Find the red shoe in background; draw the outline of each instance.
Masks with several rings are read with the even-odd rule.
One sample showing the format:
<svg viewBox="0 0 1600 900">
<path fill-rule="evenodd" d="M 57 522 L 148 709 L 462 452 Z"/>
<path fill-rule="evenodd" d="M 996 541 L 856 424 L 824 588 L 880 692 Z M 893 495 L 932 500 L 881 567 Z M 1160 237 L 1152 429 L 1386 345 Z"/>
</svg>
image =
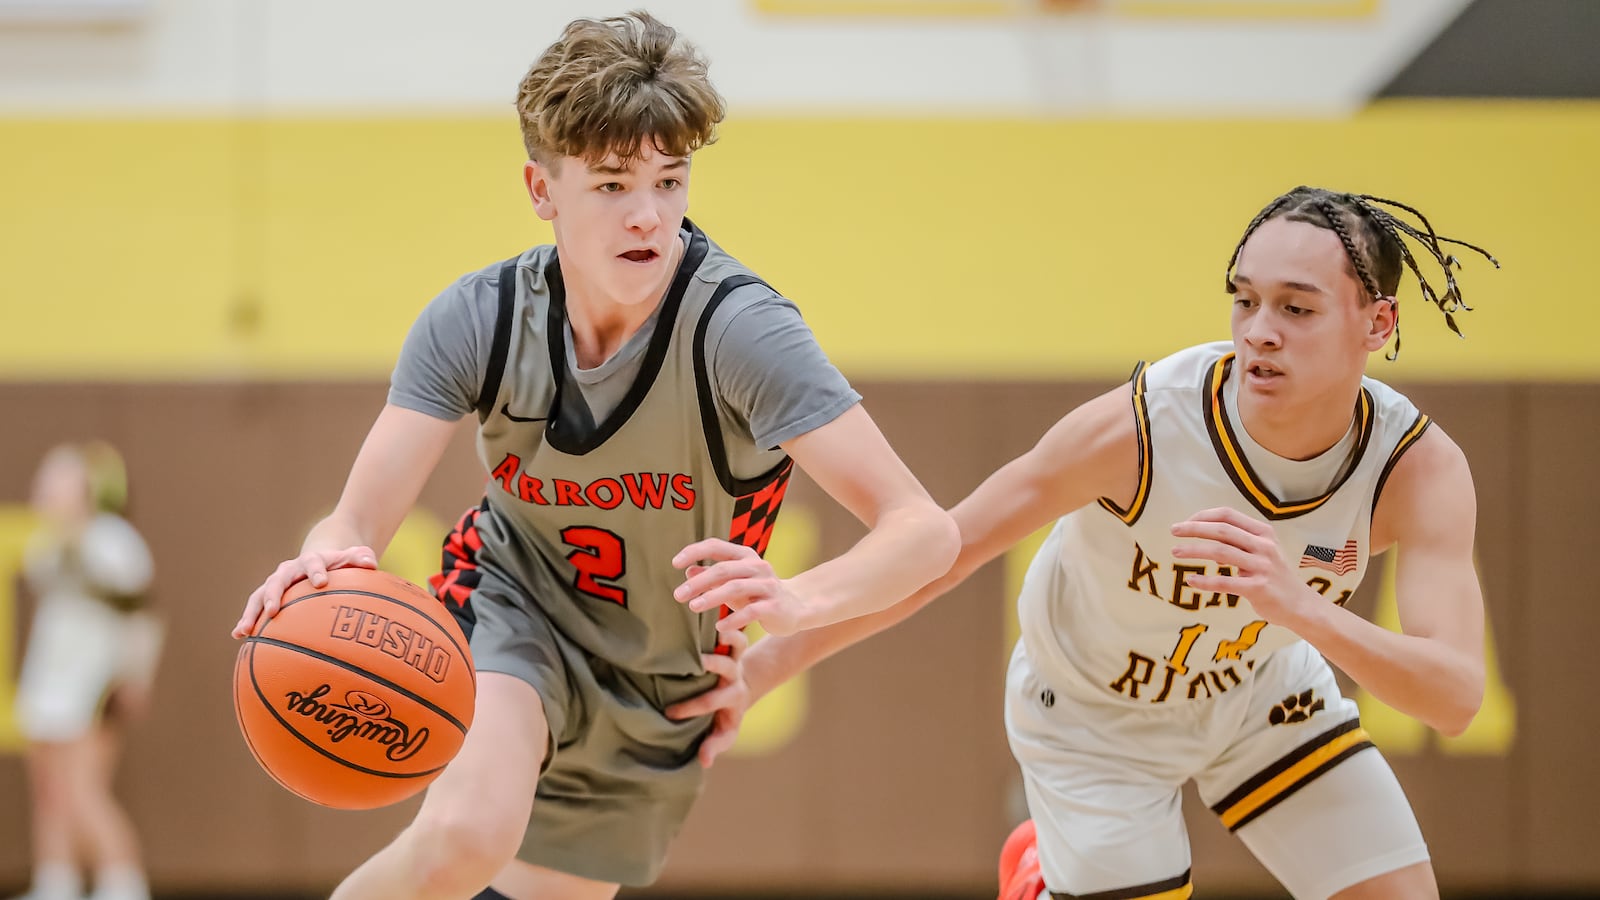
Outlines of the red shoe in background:
<svg viewBox="0 0 1600 900">
<path fill-rule="evenodd" d="M 997 900 L 1036 900 L 1046 891 L 1038 858 L 1035 826 L 1031 818 L 1017 826 L 1005 841 L 1001 852 L 998 871 L 1000 890 Z"/>
</svg>

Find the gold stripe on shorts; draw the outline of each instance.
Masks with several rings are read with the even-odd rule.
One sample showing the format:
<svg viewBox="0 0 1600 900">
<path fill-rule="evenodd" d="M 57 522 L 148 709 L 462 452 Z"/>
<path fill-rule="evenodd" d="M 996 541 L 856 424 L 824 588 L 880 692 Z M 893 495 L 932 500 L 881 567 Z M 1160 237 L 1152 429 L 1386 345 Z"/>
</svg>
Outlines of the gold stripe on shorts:
<svg viewBox="0 0 1600 900">
<path fill-rule="evenodd" d="M 1352 719 L 1310 740 L 1247 781 L 1211 809 L 1231 832 L 1237 830 L 1350 756 L 1373 745 L 1357 719 Z"/>
</svg>

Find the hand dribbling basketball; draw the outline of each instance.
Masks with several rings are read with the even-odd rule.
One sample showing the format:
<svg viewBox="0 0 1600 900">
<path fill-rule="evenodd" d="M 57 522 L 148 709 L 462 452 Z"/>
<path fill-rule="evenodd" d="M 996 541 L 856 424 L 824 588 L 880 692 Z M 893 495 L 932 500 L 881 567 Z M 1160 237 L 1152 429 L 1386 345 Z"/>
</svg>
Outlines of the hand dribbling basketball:
<svg viewBox="0 0 1600 900">
<path fill-rule="evenodd" d="M 266 581 L 249 596 L 244 612 L 232 632 L 234 638 L 243 638 L 260 630 L 278 611 L 286 591 L 293 585 L 303 579 L 309 580 L 312 587 L 320 588 L 327 584 L 328 571 L 341 567 L 377 568 L 376 554 L 367 546 L 353 546 L 340 550 L 308 551 L 293 559 L 281 562 Z"/>
<path fill-rule="evenodd" d="M 383 571 L 346 566 L 301 579 L 262 610 L 277 609 L 249 633 L 239 651 L 234 674 L 234 703 L 241 731 L 258 763 L 285 788 L 317 804 L 344 809 L 366 809 L 388 805 L 412 796 L 434 780 L 460 748 L 473 718 L 476 682 L 466 638 L 446 608 L 422 588 Z"/>
</svg>

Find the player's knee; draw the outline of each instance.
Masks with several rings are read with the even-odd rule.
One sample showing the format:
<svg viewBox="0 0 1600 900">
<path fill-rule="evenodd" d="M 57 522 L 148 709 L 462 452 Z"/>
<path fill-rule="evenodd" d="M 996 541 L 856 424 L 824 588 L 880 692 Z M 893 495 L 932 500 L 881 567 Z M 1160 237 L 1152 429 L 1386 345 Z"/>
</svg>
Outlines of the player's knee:
<svg viewBox="0 0 1600 900">
<path fill-rule="evenodd" d="M 106 787 L 91 776 L 81 774 L 70 778 L 64 786 L 64 806 L 84 822 L 91 822 L 104 815 L 112 802 Z"/>
<path fill-rule="evenodd" d="M 62 811 L 68 809 L 72 802 L 71 782 L 56 768 L 39 767 L 33 774 L 31 789 L 35 804 L 53 811 Z"/>
<path fill-rule="evenodd" d="M 421 817 L 409 828 L 417 878 L 431 890 L 443 894 L 468 893 L 487 884 L 514 857 L 520 845 L 525 822 L 496 821 L 492 816 L 460 814 Z"/>
</svg>

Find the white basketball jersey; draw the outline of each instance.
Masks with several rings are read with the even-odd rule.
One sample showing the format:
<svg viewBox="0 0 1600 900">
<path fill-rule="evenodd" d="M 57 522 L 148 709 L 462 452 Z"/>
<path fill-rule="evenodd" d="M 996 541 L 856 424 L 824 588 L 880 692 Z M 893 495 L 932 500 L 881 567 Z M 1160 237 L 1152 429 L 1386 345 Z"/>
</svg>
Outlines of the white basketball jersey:
<svg viewBox="0 0 1600 900">
<path fill-rule="evenodd" d="M 1273 525 L 1288 563 L 1328 602 L 1344 605 L 1362 579 L 1369 562 L 1371 516 L 1385 479 L 1402 453 L 1419 438 L 1430 423 L 1402 394 L 1373 379 L 1363 379 L 1350 431 L 1338 445 L 1308 461 L 1279 458 L 1253 442 L 1237 418 L 1233 344 L 1224 342 L 1192 347 L 1135 371 L 1132 409 L 1138 425 L 1140 482 L 1129 509 L 1105 499 L 1060 518 L 1030 566 L 1018 602 L 1024 648 L 1038 674 L 1054 688 L 1088 698 L 1117 698 L 1130 704 L 1176 704 L 1213 697 L 1245 682 L 1258 660 L 1300 638 L 1286 629 L 1266 624 L 1243 597 L 1198 591 L 1183 584 L 1187 574 L 1219 573 L 1219 566 L 1204 560 L 1174 560 L 1171 526 L 1206 508 L 1231 507 Z"/>
</svg>

